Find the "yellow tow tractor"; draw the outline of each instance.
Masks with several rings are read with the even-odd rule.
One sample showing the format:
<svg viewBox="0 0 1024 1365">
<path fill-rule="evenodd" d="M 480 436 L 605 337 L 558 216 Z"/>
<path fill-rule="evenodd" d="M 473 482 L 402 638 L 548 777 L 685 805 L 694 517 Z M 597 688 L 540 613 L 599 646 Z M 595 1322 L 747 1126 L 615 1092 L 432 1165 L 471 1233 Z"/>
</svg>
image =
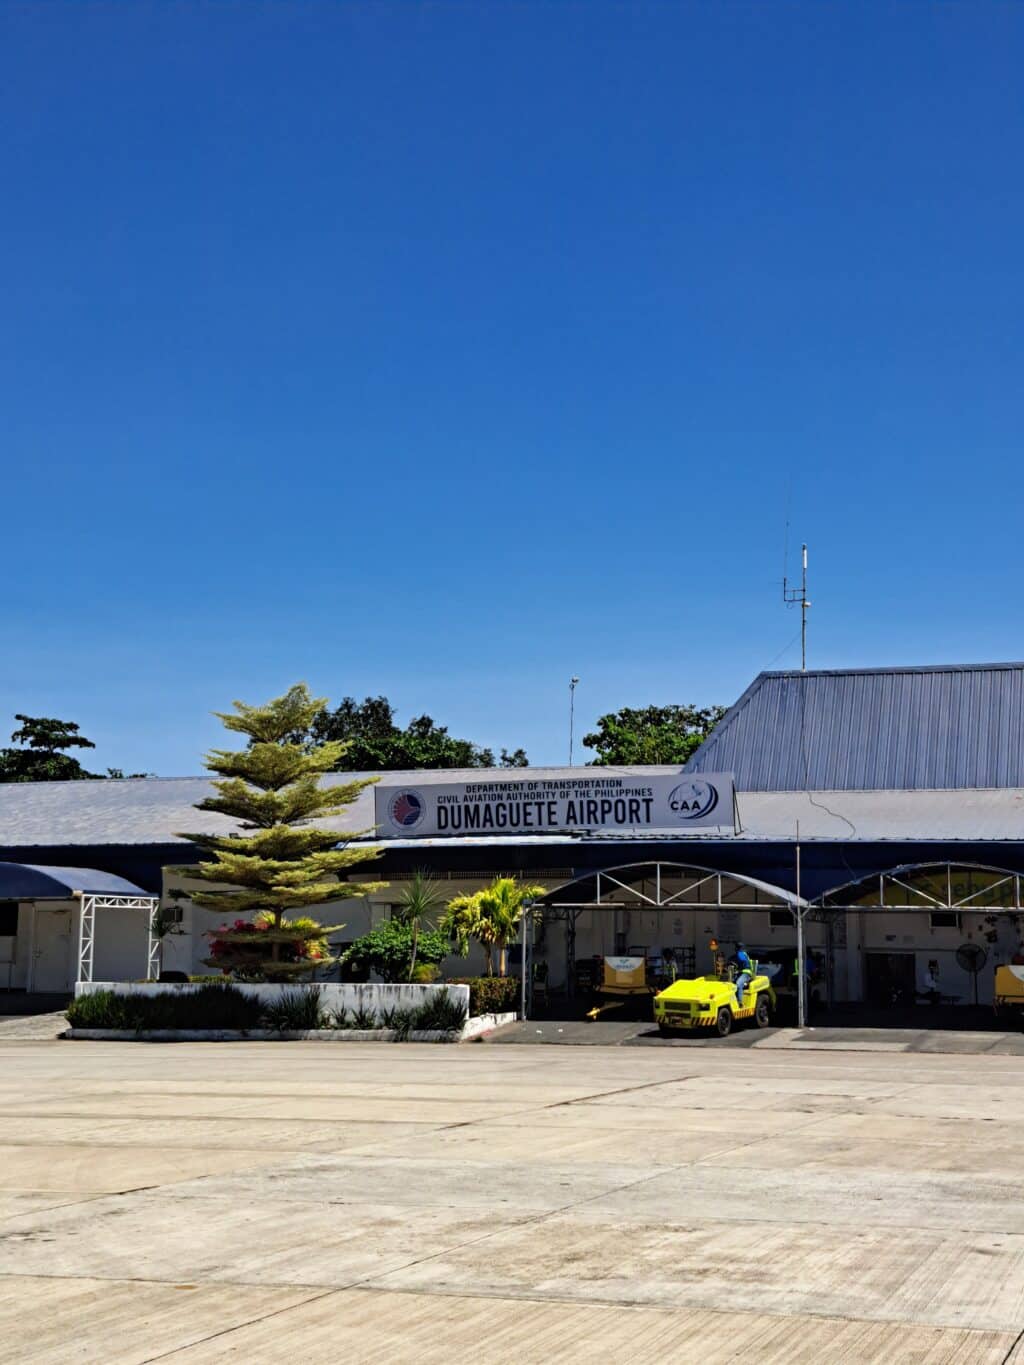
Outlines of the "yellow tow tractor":
<svg viewBox="0 0 1024 1365">
<path fill-rule="evenodd" d="M 996 1016 L 1005 1020 L 1014 1019 L 1024 1026 L 1024 965 L 1015 963 L 997 966 L 995 971 L 994 992 L 994 1005 Z"/>
<path fill-rule="evenodd" d="M 777 998 L 769 977 L 758 972 L 757 963 L 753 961 L 750 979 L 745 983 L 741 1005 L 738 995 L 735 968 L 718 958 L 715 973 L 699 978 L 678 980 L 656 995 L 654 1001 L 654 1018 L 662 1035 L 706 1029 L 715 1031 L 719 1037 L 729 1036 L 735 1022 L 753 1019 L 758 1028 L 770 1026 Z"/>
</svg>

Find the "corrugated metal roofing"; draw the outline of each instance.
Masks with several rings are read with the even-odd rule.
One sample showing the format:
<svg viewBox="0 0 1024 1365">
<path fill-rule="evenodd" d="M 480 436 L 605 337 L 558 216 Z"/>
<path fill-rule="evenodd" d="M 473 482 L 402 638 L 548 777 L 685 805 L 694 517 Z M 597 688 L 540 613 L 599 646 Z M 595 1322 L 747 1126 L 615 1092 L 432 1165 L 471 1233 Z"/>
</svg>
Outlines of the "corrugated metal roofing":
<svg viewBox="0 0 1024 1365">
<path fill-rule="evenodd" d="M 794 839 L 798 820 L 802 840 L 865 841 L 1024 841 L 1024 782 L 1017 788 L 970 790 L 739 792 L 738 801 L 742 830 L 737 837 L 715 833 L 684 835 L 677 829 L 643 837 L 700 843 L 709 840 L 769 841 Z M 0 784 L 0 846 L 21 849 L 42 846 L 165 845 L 174 844 L 176 831 L 229 832 L 236 826 L 224 816 L 195 810 L 192 805 L 210 792 L 210 782 L 204 778 Z M 572 836 L 514 835 L 477 838 L 386 841 L 390 847 L 557 845 L 597 841 L 593 836 L 581 841 Z M 341 817 L 326 823 L 343 834 L 368 829 L 373 825 L 373 793 L 368 788 Z M 417 784 L 481 778 L 480 769 L 461 774 L 442 771 L 414 774 Z M 646 767 L 620 770 L 636 776 L 678 769 Z M 572 770 L 529 769 L 534 776 L 558 776 Z M 601 836 L 601 841 L 639 839 L 634 833 Z M 345 782 L 355 775 L 335 774 L 328 781 Z M 386 778 L 411 779 L 413 774 L 386 774 Z"/>
<path fill-rule="evenodd" d="M 934 790 L 1024 787 L 1024 663 L 986 665 L 833 671 L 767 672 L 760 674 L 686 766 L 688 772 L 734 772 L 738 789 L 747 792 L 818 790 Z"/>
<path fill-rule="evenodd" d="M 211 781 L 204 777 L 15 783 L 0 783 L 0 847 L 172 844 L 179 832 L 225 834 L 239 827 L 222 814 L 194 810 L 195 804 L 211 794 Z M 486 777 L 526 781 L 580 774 L 580 769 L 534 768 L 515 770 L 461 770 L 395 771 L 378 774 L 386 783 L 415 782 L 416 786 L 478 781 Z M 373 787 L 364 789 L 355 802 L 337 816 L 317 823 L 348 834 L 372 828 L 375 820 Z M 603 775 L 643 776 L 682 772 L 679 767 L 637 766 L 601 769 Z M 324 781 L 329 786 L 376 774 L 328 774 Z"/>
</svg>

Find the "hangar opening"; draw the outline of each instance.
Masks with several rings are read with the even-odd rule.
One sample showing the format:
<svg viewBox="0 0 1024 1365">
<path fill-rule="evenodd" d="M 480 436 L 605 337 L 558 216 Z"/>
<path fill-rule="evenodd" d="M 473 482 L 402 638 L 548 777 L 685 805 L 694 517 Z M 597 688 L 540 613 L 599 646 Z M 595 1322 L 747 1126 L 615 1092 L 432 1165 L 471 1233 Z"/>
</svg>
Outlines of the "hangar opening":
<svg viewBox="0 0 1024 1365">
<path fill-rule="evenodd" d="M 845 998 L 876 1010 L 904 1010 L 924 1002 L 935 1006 L 993 1006 L 998 966 L 1024 965 L 1021 949 L 1022 875 L 1014 870 L 979 864 L 938 861 L 903 865 L 851 881 L 817 897 L 810 918 L 821 922 L 833 944 L 841 943 L 846 974 Z"/>
<path fill-rule="evenodd" d="M 807 914 L 809 903 L 788 889 L 734 872 L 659 859 L 598 870 L 549 891 L 535 906 L 533 941 L 527 941 L 527 977 L 533 988 L 527 1007 L 575 1016 L 602 993 L 604 963 L 613 958 L 638 964 L 629 969 L 645 985 L 628 1004 L 649 1008 L 650 992 L 681 978 L 712 973 L 719 950 L 744 941 L 752 957 L 774 968 L 773 975 L 783 996 L 794 990 L 798 913 Z"/>
</svg>

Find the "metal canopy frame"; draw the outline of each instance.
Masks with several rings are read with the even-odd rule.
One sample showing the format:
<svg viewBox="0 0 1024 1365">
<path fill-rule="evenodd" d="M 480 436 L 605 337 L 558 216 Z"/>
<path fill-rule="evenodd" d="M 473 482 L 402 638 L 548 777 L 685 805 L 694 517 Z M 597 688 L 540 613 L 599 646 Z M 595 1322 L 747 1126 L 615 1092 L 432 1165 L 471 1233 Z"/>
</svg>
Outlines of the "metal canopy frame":
<svg viewBox="0 0 1024 1365">
<path fill-rule="evenodd" d="M 786 889 L 735 872 L 661 860 L 636 863 L 585 873 L 539 899 L 537 906 L 559 910 L 608 909 L 634 908 L 711 910 L 715 909 L 768 910 L 775 908 L 806 909 L 809 904 L 802 897 Z M 756 896 L 759 892 L 774 899 L 776 904 L 755 900 L 722 899 L 722 878 L 749 888 Z M 670 873 L 675 881 L 681 873 L 694 878 L 689 885 L 667 895 L 662 873 Z M 596 899 L 568 899 L 571 888 L 595 883 Z M 691 900 L 684 897 L 710 884 L 714 889 L 714 899 Z M 616 890 L 626 892 L 635 898 L 635 904 L 628 906 L 612 898 Z M 639 880 L 655 882 L 653 896 L 637 889 L 635 883 Z M 630 873 L 639 874 L 631 882 L 626 875 Z"/>
<path fill-rule="evenodd" d="M 814 919 L 819 920 L 832 913 L 863 911 L 870 913 L 971 912 L 986 914 L 1024 913 L 1023 887 L 1024 875 L 1008 869 L 982 864 L 946 860 L 902 865 L 876 874 L 868 874 L 819 895 L 812 903 Z M 963 896 L 954 896 L 954 874 L 960 871 L 985 873 L 998 879 Z M 944 899 L 911 884 L 915 873 L 945 874 L 946 895 Z M 877 902 L 840 900 L 844 893 L 859 889 L 866 892 L 873 884 L 877 886 Z M 919 898 L 919 903 L 900 904 L 885 900 L 888 887 L 898 887 L 908 895 Z M 985 903 L 983 899 L 999 887 L 1005 887 L 1012 895 L 998 904 Z"/>
<path fill-rule="evenodd" d="M 92 982 L 97 910 L 126 909 L 135 909 L 147 912 L 147 980 L 155 980 L 159 973 L 160 942 L 154 933 L 153 920 L 160 897 L 138 895 L 77 893 L 81 903 L 79 925 L 77 982 Z"/>
</svg>

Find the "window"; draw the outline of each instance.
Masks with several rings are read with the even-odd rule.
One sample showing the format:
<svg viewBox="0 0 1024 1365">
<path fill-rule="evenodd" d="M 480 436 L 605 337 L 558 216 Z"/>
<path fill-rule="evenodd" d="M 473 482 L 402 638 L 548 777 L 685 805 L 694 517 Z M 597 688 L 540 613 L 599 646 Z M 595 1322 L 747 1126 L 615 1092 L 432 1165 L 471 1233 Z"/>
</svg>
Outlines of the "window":
<svg viewBox="0 0 1024 1365">
<path fill-rule="evenodd" d="M 769 912 L 769 922 L 771 928 L 794 928 L 794 923 L 793 916 L 789 910 L 779 909 L 774 909 Z"/>
<path fill-rule="evenodd" d="M 953 911 L 940 911 L 930 913 L 930 925 L 932 929 L 960 929 L 960 915 Z"/>
<path fill-rule="evenodd" d="M 0 937 L 13 937 L 17 935 L 19 905 L 15 902 L 0 903 Z"/>
</svg>

